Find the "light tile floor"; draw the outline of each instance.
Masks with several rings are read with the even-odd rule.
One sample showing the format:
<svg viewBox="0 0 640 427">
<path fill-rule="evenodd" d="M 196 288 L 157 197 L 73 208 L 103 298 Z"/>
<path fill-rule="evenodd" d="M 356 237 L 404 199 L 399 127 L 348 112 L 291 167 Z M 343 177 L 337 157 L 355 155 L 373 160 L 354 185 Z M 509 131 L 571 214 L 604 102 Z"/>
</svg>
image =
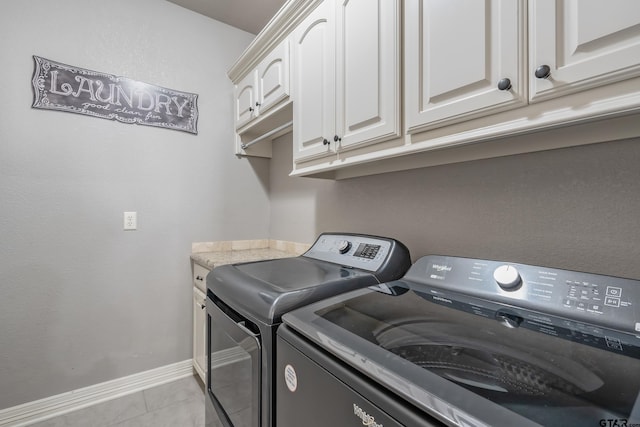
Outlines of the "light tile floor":
<svg viewBox="0 0 640 427">
<path fill-rule="evenodd" d="M 72 412 L 64 415 L 31 425 L 30 427 L 205 427 L 205 417 L 204 389 L 200 382 L 193 376 L 145 390 Z"/>
</svg>

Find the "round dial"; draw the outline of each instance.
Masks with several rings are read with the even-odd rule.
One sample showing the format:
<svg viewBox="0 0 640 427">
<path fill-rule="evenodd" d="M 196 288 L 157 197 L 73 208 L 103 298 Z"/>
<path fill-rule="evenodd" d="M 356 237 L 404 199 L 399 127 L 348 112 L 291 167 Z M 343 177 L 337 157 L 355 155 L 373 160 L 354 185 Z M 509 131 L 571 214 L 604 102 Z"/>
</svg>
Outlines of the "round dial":
<svg viewBox="0 0 640 427">
<path fill-rule="evenodd" d="M 345 254 L 346 253 L 351 249 L 352 245 L 352 244 L 350 241 L 344 240 L 340 242 L 338 246 L 338 249 L 341 254 Z"/>
<path fill-rule="evenodd" d="M 521 282 L 521 277 L 519 273 L 515 267 L 511 265 L 502 265 L 497 268 L 494 272 L 493 276 L 498 285 L 505 290 L 509 290 L 514 288 L 518 286 Z"/>
</svg>

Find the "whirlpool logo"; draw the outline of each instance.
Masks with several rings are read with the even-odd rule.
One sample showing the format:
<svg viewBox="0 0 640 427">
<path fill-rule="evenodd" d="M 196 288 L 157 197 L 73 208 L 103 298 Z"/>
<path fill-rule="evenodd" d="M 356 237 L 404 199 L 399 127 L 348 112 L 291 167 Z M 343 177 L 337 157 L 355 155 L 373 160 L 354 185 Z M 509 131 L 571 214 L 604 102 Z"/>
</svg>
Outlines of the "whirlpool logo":
<svg viewBox="0 0 640 427">
<path fill-rule="evenodd" d="M 356 404 L 353 404 L 354 413 L 357 417 L 361 419 L 363 425 L 371 427 L 383 427 L 383 425 L 375 422 L 375 417 L 370 415 Z"/>
<path fill-rule="evenodd" d="M 452 270 L 452 267 L 445 265 L 436 264 L 432 264 L 432 268 L 436 271 L 441 272 L 448 272 Z"/>
</svg>

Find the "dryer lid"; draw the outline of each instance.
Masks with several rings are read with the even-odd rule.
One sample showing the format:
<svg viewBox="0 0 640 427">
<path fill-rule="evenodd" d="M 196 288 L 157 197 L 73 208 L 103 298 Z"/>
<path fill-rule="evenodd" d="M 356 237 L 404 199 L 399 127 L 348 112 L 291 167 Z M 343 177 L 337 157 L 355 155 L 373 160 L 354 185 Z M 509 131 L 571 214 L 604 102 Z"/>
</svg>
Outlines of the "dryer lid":
<svg viewBox="0 0 640 427">
<path fill-rule="evenodd" d="M 378 283 L 376 277 L 370 272 L 343 267 L 339 265 L 303 257 L 295 257 L 216 267 L 207 277 L 207 290 L 235 310 L 252 321 L 270 325 L 279 323 L 282 314 L 293 309 L 331 296 Z"/>
</svg>

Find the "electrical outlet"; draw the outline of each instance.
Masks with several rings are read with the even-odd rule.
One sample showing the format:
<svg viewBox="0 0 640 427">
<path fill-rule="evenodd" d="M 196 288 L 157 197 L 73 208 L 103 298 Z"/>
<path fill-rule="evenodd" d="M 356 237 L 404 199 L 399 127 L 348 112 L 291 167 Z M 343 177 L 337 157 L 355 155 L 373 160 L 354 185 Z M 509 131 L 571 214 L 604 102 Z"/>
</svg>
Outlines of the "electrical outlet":
<svg viewBox="0 0 640 427">
<path fill-rule="evenodd" d="M 124 212 L 124 230 L 136 230 L 137 228 L 137 213 L 135 212 Z"/>
</svg>

